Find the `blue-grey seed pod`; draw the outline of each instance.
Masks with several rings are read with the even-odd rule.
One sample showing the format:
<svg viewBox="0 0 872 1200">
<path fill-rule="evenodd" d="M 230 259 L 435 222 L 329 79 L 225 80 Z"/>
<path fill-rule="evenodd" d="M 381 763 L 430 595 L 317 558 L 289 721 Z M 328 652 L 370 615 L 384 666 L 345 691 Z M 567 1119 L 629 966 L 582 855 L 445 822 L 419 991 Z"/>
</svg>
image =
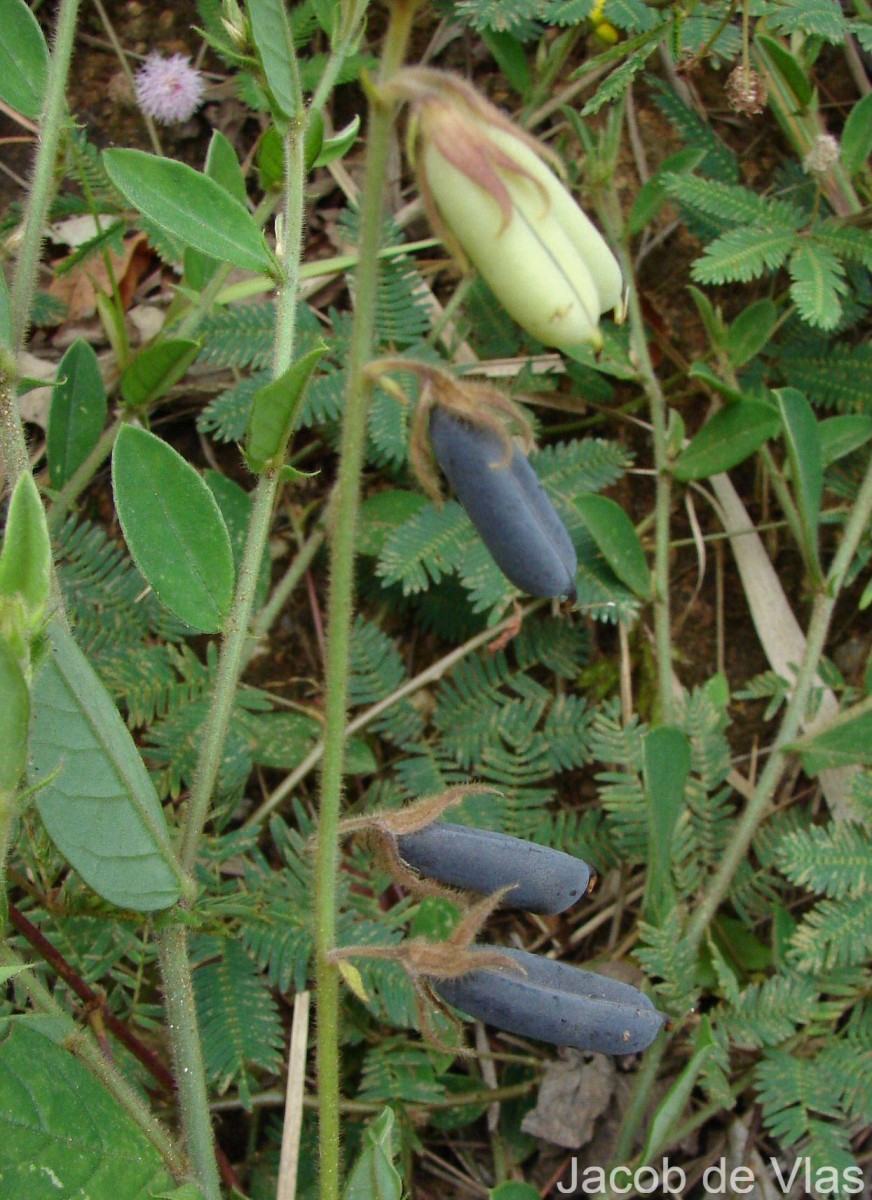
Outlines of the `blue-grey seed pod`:
<svg viewBox="0 0 872 1200">
<path fill-rule="evenodd" d="M 507 464 L 504 444 L 493 430 L 474 426 L 437 406 L 430 415 L 430 433 L 435 456 L 455 493 L 500 569 L 515 586 L 531 595 L 545 597 L 565 596 L 575 600 L 576 553 L 567 531 L 525 455 L 515 448 Z"/>
<path fill-rule="evenodd" d="M 397 838 L 400 857 L 420 874 L 449 885 L 483 894 L 490 894 L 508 886 L 513 887 L 501 903 L 506 907 L 544 914 L 557 914 L 567 909 L 589 890 L 597 877 L 589 864 L 564 852 L 497 832 L 441 821 L 437 821 L 417 832 Z"/>
<path fill-rule="evenodd" d="M 508 948 L 500 950 L 526 971 L 525 975 L 508 967 L 478 969 L 455 979 L 434 981 L 434 988 L 445 1001 L 468 1015 L 510 1033 L 558 1045 L 613 1055 L 623 1055 L 642 1051 L 649 1046 L 667 1019 L 655 1008 L 648 997 L 630 985 L 522 950 Z"/>
</svg>

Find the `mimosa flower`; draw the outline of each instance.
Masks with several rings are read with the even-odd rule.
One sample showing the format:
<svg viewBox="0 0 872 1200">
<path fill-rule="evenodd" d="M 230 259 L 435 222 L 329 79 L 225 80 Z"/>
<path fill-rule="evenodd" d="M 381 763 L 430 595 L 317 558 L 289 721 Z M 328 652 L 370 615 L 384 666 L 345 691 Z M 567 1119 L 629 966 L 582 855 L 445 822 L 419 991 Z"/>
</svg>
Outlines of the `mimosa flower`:
<svg viewBox="0 0 872 1200">
<path fill-rule="evenodd" d="M 137 101 L 141 109 L 159 123 L 164 124 L 180 123 L 189 119 L 200 105 L 205 85 L 202 74 L 193 67 L 189 56 L 176 54 L 167 59 L 157 52 L 148 55 L 135 77 L 135 89 Z"/>
<path fill-rule="evenodd" d="M 604 239 L 544 160 L 560 165 L 555 155 L 512 123 L 462 79 L 435 70 L 410 67 L 388 85 L 388 93 L 411 101 L 410 154 L 417 171 L 422 197 L 435 231 L 463 266 L 474 265 L 506 310 L 521 326 L 543 343 L 570 352 L 586 344 L 603 345 L 598 323 L 603 312 L 622 309 L 623 282 L 619 265 Z"/>
</svg>

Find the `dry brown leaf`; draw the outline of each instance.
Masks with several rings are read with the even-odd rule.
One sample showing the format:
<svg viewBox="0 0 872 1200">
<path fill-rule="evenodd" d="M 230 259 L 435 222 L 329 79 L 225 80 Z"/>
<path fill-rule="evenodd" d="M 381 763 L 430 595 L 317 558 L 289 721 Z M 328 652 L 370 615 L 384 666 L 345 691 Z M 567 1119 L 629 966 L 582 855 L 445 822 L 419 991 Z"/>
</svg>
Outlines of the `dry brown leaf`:
<svg viewBox="0 0 872 1200">
<path fill-rule="evenodd" d="M 96 296 L 98 292 L 111 295 L 112 288 L 106 264 L 102 255 L 94 255 L 67 273 L 54 278 L 48 288 L 49 294 L 65 303 L 68 307 L 70 320 L 76 320 L 93 315 L 96 309 Z M 120 256 L 110 248 L 108 254 L 124 308 L 128 308 L 138 284 L 150 266 L 153 256 L 144 233 L 137 233 L 124 239 L 124 252 Z"/>
</svg>

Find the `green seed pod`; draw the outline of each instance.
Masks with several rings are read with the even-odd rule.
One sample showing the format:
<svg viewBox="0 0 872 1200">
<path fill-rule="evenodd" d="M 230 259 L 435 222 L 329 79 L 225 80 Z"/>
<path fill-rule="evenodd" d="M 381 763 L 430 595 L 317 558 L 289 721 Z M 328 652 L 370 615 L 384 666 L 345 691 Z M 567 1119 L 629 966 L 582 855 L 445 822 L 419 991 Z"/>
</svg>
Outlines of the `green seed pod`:
<svg viewBox="0 0 872 1200">
<path fill-rule="evenodd" d="M 516 587 L 531 595 L 545 597 L 565 596 L 575 600 L 576 553 L 565 527 L 526 457 L 515 448 L 507 463 L 504 444 L 493 430 L 471 426 L 437 406 L 430 415 L 430 430 L 433 449 L 440 466 L 499 568 Z"/>
</svg>

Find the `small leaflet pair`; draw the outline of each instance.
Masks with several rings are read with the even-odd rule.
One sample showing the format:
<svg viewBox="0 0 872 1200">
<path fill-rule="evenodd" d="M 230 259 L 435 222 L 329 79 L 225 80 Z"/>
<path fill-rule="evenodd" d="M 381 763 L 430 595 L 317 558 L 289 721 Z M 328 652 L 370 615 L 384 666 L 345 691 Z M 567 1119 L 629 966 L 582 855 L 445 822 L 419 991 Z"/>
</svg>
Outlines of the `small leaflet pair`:
<svg viewBox="0 0 872 1200">
<path fill-rule="evenodd" d="M 500 953 L 513 960 L 521 970 L 504 967 L 482 968 L 432 984 L 442 998 L 461 1012 L 511 1033 L 563 1046 L 613 1055 L 626 1055 L 647 1049 L 666 1021 L 647 996 L 629 984 L 518 949 L 500 947 Z M 559 914 L 592 889 L 597 876 L 585 862 L 563 852 L 500 833 L 439 821 L 416 832 L 396 838 L 401 859 L 421 874 L 451 886 L 485 894 L 511 887 L 502 905 L 543 914 Z"/>
<path fill-rule="evenodd" d="M 501 571 L 516 587 L 532 596 L 576 598 L 575 577 L 577 566 L 576 552 L 566 529 L 527 458 L 516 448 L 507 462 L 505 446 L 494 431 L 473 426 L 436 405 L 430 415 L 430 436 L 436 459 L 476 529 Z"/>
</svg>

